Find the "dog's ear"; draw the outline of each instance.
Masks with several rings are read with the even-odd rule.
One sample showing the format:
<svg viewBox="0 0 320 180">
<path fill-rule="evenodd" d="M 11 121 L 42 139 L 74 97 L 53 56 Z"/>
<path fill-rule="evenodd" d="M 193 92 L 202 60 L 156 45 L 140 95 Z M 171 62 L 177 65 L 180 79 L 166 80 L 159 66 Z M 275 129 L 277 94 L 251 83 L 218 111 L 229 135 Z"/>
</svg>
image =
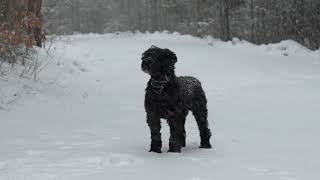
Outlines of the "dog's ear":
<svg viewBox="0 0 320 180">
<path fill-rule="evenodd" d="M 177 62 L 177 57 L 175 53 L 168 49 L 163 49 L 162 53 L 162 57 L 170 64 L 174 64 L 173 65 Z"/>
</svg>

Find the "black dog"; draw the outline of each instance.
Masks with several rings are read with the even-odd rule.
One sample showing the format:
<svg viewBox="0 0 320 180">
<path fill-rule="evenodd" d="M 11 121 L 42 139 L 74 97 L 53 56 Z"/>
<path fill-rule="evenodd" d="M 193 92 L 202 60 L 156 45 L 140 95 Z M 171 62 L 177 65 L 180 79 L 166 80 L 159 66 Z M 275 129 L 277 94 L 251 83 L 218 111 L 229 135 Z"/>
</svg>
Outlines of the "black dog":
<svg viewBox="0 0 320 180">
<path fill-rule="evenodd" d="M 193 77 L 176 77 L 174 69 L 177 58 L 175 54 L 168 49 L 163 49 L 153 46 L 142 54 L 142 64 L 141 66 L 143 71 L 151 76 L 146 89 L 145 100 L 145 108 L 147 115 L 147 122 L 150 128 L 151 134 L 151 143 L 150 152 L 154 152 L 161 153 L 161 149 L 162 145 L 160 129 L 161 129 L 160 120 L 162 118 L 167 119 L 170 129 L 169 152 L 181 152 L 181 147 L 185 146 L 186 133 L 185 132 L 185 122 L 189 109 L 193 112 L 199 128 L 201 140 L 200 148 L 211 148 L 210 140 L 211 134 L 208 124 L 207 115 L 208 117 L 207 106 L 207 102 L 205 94 L 201 86 L 200 81 Z"/>
</svg>

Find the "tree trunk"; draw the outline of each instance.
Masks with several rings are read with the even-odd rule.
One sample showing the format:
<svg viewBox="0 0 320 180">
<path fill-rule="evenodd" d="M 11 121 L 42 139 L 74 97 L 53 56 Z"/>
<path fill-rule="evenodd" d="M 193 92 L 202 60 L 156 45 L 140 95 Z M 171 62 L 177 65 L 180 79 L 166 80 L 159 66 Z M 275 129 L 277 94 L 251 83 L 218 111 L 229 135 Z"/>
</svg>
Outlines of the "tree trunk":
<svg viewBox="0 0 320 180">
<path fill-rule="evenodd" d="M 33 13 L 35 16 L 41 20 L 42 18 L 41 16 L 42 0 L 28 0 L 28 11 Z M 42 25 L 38 25 L 40 26 L 36 26 L 33 30 L 30 31 L 33 31 L 34 36 L 36 43 L 36 44 L 38 47 L 42 47 L 42 33 L 41 35 L 42 29 Z"/>
<path fill-rule="evenodd" d="M 254 42 L 255 42 L 255 29 L 254 31 L 255 26 L 254 11 L 254 0 L 250 0 L 250 9 L 251 25 L 251 41 Z"/>
<path fill-rule="evenodd" d="M 158 10 L 158 0 L 151 0 L 151 6 L 152 20 L 151 18 L 152 24 L 152 31 L 155 31 L 159 29 L 159 25 Z"/>
<path fill-rule="evenodd" d="M 230 33 L 230 0 L 221 0 L 220 3 L 220 21 L 221 31 L 222 35 L 221 36 L 222 40 L 227 41 L 231 40 Z"/>
</svg>

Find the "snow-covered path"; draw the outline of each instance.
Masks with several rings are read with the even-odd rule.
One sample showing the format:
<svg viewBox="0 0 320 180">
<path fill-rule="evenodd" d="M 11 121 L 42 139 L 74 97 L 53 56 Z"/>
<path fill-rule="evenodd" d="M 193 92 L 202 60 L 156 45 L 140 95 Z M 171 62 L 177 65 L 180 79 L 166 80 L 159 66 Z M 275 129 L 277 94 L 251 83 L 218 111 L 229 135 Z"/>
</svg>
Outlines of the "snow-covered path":
<svg viewBox="0 0 320 180">
<path fill-rule="evenodd" d="M 1 104 L 6 99 L 20 97 L 4 109 L 0 109 L 0 180 L 45 180 L 49 179 L 66 180 L 108 179 L 113 180 L 123 179 L 216 180 L 320 180 L 320 140 L 320 52 L 311 52 L 290 41 L 286 41 L 276 45 L 255 46 L 245 42 L 238 41 L 225 43 L 213 40 L 203 40 L 188 36 L 173 35 L 162 33 L 155 34 L 85 35 L 67 36 L 56 42 L 53 49 L 54 60 L 42 74 L 40 82 L 22 79 L 13 82 L 0 80 Z M 187 128 L 187 146 L 181 154 L 166 153 L 168 146 L 168 126 L 163 122 L 163 154 L 148 153 L 149 143 L 149 131 L 145 121 L 145 114 L 143 106 L 144 90 L 148 76 L 140 71 L 140 54 L 152 45 L 169 48 L 178 54 L 177 75 L 193 75 L 201 80 L 208 97 L 209 105 L 209 120 L 214 133 L 213 140 L 214 150 L 198 150 L 199 140 L 197 126 L 192 116 L 188 115 Z"/>
</svg>

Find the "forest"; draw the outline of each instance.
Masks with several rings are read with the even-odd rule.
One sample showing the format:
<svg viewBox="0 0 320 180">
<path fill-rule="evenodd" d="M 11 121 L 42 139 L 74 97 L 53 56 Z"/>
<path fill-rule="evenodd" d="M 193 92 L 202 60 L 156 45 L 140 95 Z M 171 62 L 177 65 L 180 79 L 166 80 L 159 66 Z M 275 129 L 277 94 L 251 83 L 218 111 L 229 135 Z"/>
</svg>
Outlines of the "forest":
<svg viewBox="0 0 320 180">
<path fill-rule="evenodd" d="M 320 0 L 244 0 L 44 0 L 43 14 L 45 21 L 46 29 L 49 33 L 62 34 L 71 34 L 75 32 L 82 33 L 106 33 L 120 31 L 135 31 L 148 32 L 161 31 L 178 32 L 182 34 L 189 34 L 200 37 L 209 35 L 227 41 L 235 37 L 249 41 L 257 44 L 268 43 L 275 43 L 282 40 L 291 39 L 296 41 L 312 49 L 317 49 L 320 44 Z"/>
<path fill-rule="evenodd" d="M 34 14 L 43 21 L 45 32 L 48 34 L 56 34 L 60 35 L 64 34 L 83 33 L 108 33 L 120 31 L 131 31 L 150 32 L 161 31 L 178 32 L 182 34 L 189 34 L 200 37 L 211 35 L 212 37 L 227 41 L 235 37 L 249 41 L 256 44 L 269 43 L 275 43 L 282 40 L 291 39 L 296 41 L 312 49 L 317 49 L 320 45 L 320 1 L 318 0 L 246 0 L 42 0 L 31 1 L 29 0 L 1 0 L 0 5 L 0 20 L 2 25 L 7 21 L 14 22 L 11 17 L 17 17 L 18 12 L 20 12 L 20 16 L 25 3 L 34 3 L 38 8 L 42 6 L 42 14 L 36 13 Z M 41 37 L 38 29 L 38 45 Z"/>
</svg>

